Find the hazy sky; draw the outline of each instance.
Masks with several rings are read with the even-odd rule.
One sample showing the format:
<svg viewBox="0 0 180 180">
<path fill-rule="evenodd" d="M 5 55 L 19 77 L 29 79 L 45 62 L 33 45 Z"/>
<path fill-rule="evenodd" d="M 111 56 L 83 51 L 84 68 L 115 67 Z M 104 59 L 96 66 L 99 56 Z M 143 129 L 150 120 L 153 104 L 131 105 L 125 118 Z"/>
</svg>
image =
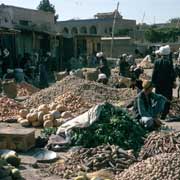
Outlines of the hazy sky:
<svg viewBox="0 0 180 180">
<path fill-rule="evenodd" d="M 141 22 L 143 18 L 143 14 L 145 13 L 145 15 L 144 22 L 153 24 L 155 20 L 156 23 L 166 22 L 171 18 L 176 17 L 180 17 L 180 0 L 119 0 L 120 4 L 119 9 L 124 18 L 132 19 L 136 19 L 138 21 L 136 22 Z M 79 18 L 83 19 L 88 18 L 92 18 L 95 13 L 100 12 L 108 12 L 113 11 L 116 7 L 118 0 L 50 0 L 51 3 L 55 5 L 57 13 L 58 15 L 59 13 L 59 20 L 65 20 L 75 18 Z M 36 8 L 40 1 L 41 0 L 3 0 L 5 1 L 0 0 L 0 3 L 34 9 Z"/>
</svg>

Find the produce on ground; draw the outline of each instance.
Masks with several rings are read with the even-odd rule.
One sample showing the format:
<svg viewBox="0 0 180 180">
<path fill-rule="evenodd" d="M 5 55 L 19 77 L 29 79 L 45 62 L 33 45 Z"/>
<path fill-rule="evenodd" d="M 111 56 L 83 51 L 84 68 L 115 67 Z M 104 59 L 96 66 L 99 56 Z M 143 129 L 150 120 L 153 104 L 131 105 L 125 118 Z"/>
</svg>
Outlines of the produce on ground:
<svg viewBox="0 0 180 180">
<path fill-rule="evenodd" d="M 29 84 L 25 82 L 22 83 L 18 84 L 17 83 L 17 88 L 18 92 L 17 96 L 29 96 L 39 91 L 39 89 L 30 84 Z"/>
<path fill-rule="evenodd" d="M 23 108 L 23 106 L 14 100 L 6 97 L 0 97 L 0 121 L 5 121 L 11 119 L 16 119 L 19 112 L 19 110 Z"/>
<path fill-rule="evenodd" d="M 39 108 L 33 109 L 22 109 L 19 111 L 19 115 L 18 122 L 24 127 L 32 126 L 34 127 L 38 127 L 42 126 L 45 128 L 55 127 L 59 127 L 65 120 L 65 119 L 72 118 L 72 116 L 71 112 L 67 111 L 64 112 L 60 111 L 60 105 L 54 103 L 49 105 L 43 104 L 38 107 Z M 61 109 L 65 110 L 66 108 L 62 106 L 61 105 Z"/>
<path fill-rule="evenodd" d="M 79 171 L 84 172 L 93 172 L 102 169 L 107 169 L 111 170 L 115 172 L 117 171 L 120 172 L 127 168 L 133 163 L 136 161 L 135 157 L 131 155 L 129 155 L 126 151 L 122 150 L 119 146 L 111 145 L 104 145 L 94 148 L 87 149 L 85 148 L 81 148 L 78 150 L 74 152 L 65 160 L 61 160 L 54 164 L 50 166 L 48 170 L 50 173 L 58 175 L 63 178 L 68 178 L 75 177 L 77 176 Z"/>
<path fill-rule="evenodd" d="M 118 145 L 122 148 L 125 149 L 132 149 L 136 151 L 138 151 L 142 144 L 143 144 L 145 135 L 146 135 L 146 131 L 141 127 L 137 121 L 133 120 L 127 112 L 120 108 L 117 108 L 112 105 L 108 103 L 105 103 L 105 104 L 100 115 L 99 120 L 94 123 L 90 126 L 86 128 L 80 128 L 74 129 L 72 133 L 71 140 L 73 145 L 81 145 L 85 147 L 94 147 L 103 144 L 108 144 L 106 143 Z"/>
<path fill-rule="evenodd" d="M 65 107 L 66 107 L 67 110 L 72 112 L 73 113 L 74 113 L 77 115 L 84 113 L 86 111 L 90 109 L 93 105 L 83 100 L 81 96 L 77 96 L 71 93 L 72 92 L 69 92 L 65 93 L 61 96 L 57 97 L 57 99 L 55 101 L 56 103 L 61 105 Z M 76 113 L 78 109 L 78 114 L 77 114 Z"/>
<path fill-rule="evenodd" d="M 121 100 L 125 100 L 129 99 L 129 97 L 133 98 L 136 94 L 136 92 L 130 89 L 119 89 L 111 88 L 105 85 L 90 81 L 78 78 L 74 76 L 68 76 L 61 81 L 57 83 L 46 89 L 40 91 L 34 94 L 30 97 L 24 102 L 25 106 L 26 107 L 35 108 L 39 106 L 39 104 L 49 104 L 55 101 L 56 98 L 68 92 L 72 94 L 77 97 L 81 97 L 81 100 L 91 105 L 92 104 L 93 105 L 104 102 L 105 101 L 112 102 L 116 102 Z"/>
<path fill-rule="evenodd" d="M 180 132 L 169 132 L 163 131 L 161 132 L 154 132 L 148 136 L 149 137 L 145 140 L 145 144 L 142 148 L 139 155 L 139 159 L 145 159 L 152 156 L 163 153 L 170 153 L 179 152 L 180 150 Z"/>
<path fill-rule="evenodd" d="M 145 80 L 151 80 L 151 77 L 145 73 L 144 73 L 140 75 L 140 79 Z"/>
<path fill-rule="evenodd" d="M 171 105 L 170 115 L 173 116 L 177 117 L 178 116 L 179 118 L 180 114 L 180 100 L 177 98 L 173 98 Z"/>
<path fill-rule="evenodd" d="M 20 162 L 20 159 L 16 156 L 18 155 L 12 154 L 5 154 L 7 155 L 0 156 L 0 179 L 4 180 L 8 179 L 13 180 L 21 180 L 22 178 L 20 174 L 20 171 L 15 167 L 19 166 Z"/>
<path fill-rule="evenodd" d="M 116 180 L 179 180 L 180 178 L 180 154 L 178 153 L 167 153 L 163 154 L 157 155 L 156 156 L 149 158 L 138 163 L 131 165 L 129 168 L 118 175 L 116 176 Z"/>
<path fill-rule="evenodd" d="M 114 179 L 114 175 L 111 171 L 105 170 L 99 170 L 101 171 L 97 171 L 92 173 L 79 173 L 79 176 L 72 180 L 112 180 Z"/>
<path fill-rule="evenodd" d="M 151 60 L 149 56 L 146 56 L 138 65 L 144 69 L 151 69 L 155 66 L 153 65 L 155 64 L 151 63 Z"/>
</svg>

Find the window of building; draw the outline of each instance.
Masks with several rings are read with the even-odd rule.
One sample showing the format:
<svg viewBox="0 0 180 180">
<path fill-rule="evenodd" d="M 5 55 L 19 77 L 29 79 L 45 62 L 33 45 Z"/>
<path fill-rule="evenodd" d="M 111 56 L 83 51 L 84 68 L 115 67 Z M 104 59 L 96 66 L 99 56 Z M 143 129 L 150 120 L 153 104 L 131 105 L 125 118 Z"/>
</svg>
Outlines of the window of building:
<svg viewBox="0 0 180 180">
<path fill-rule="evenodd" d="M 90 34 L 97 34 L 97 28 L 95 26 L 91 26 L 90 30 Z"/>
<path fill-rule="evenodd" d="M 81 27 L 80 32 L 82 34 L 87 34 L 87 28 L 85 27 Z"/>
<path fill-rule="evenodd" d="M 78 34 L 78 29 L 75 27 L 73 27 L 71 31 L 71 34 L 76 35 L 74 34 Z"/>
<path fill-rule="evenodd" d="M 24 20 L 20 20 L 19 23 L 21 25 L 28 26 L 29 25 L 29 21 Z"/>
<path fill-rule="evenodd" d="M 4 22 L 5 20 L 5 23 L 8 23 L 8 20 L 5 16 Z"/>
<path fill-rule="evenodd" d="M 109 34 L 112 34 L 112 27 L 110 27 L 109 30 Z"/>
<path fill-rule="evenodd" d="M 69 30 L 66 26 L 63 30 L 63 34 L 69 34 Z"/>
</svg>

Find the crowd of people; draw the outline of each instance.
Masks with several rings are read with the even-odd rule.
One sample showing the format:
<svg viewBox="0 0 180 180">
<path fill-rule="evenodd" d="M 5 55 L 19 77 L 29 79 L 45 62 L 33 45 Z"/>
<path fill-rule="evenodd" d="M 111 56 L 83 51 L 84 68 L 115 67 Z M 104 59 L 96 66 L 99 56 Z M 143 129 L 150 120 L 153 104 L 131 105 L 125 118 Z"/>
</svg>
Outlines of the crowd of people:
<svg viewBox="0 0 180 180">
<path fill-rule="evenodd" d="M 153 70 L 152 77 L 151 81 L 147 81 L 143 83 L 143 90 L 140 92 L 135 100 L 135 104 L 134 108 L 137 116 L 137 118 L 142 125 L 148 129 L 153 129 L 160 126 L 162 123 L 162 121 L 166 119 L 169 113 L 170 109 L 171 102 L 173 97 L 173 88 L 176 88 L 176 79 L 177 75 L 173 64 L 173 60 L 171 54 L 171 50 L 169 46 L 169 45 L 165 46 L 160 47 L 160 49 L 156 51 L 156 57 Z M 153 88 L 155 88 L 155 92 L 152 92 Z"/>
<path fill-rule="evenodd" d="M 176 63 L 174 67 L 174 65 L 171 50 L 169 45 L 160 47 L 155 53 L 156 55 L 153 62 L 154 64 L 151 80 L 142 81 L 139 77 L 144 72 L 143 68 L 136 64 L 135 60 L 132 55 L 123 54 L 119 59 L 117 63 L 119 70 L 119 76 L 131 78 L 131 88 L 137 89 L 137 97 L 133 101 L 128 107 L 128 108 L 133 106 L 135 117 L 141 125 L 150 130 L 156 128 L 160 127 L 163 122 L 163 120 L 167 119 L 170 109 L 171 103 L 173 96 L 173 88 L 176 88 L 176 80 L 177 76 L 180 77 L 180 52 Z M 101 61 L 98 69 L 99 71 L 99 76 L 98 81 L 107 85 L 111 70 L 108 66 L 107 61 L 102 52 L 97 54 L 97 58 Z M 156 89 L 153 91 L 154 87 Z"/>
<path fill-rule="evenodd" d="M 11 52 L 6 49 L 4 50 L 0 50 L 0 61 L 1 69 L 0 78 L 3 80 L 15 79 L 18 82 L 26 81 L 29 83 L 34 84 L 36 80 L 39 84 L 35 84 L 40 88 L 44 88 L 48 87 L 48 85 L 51 79 L 51 73 L 52 75 L 54 70 L 55 66 L 55 64 L 53 67 L 53 64 L 52 57 L 50 52 L 48 52 L 43 55 L 39 55 L 38 53 L 34 53 L 32 56 L 28 53 L 24 53 L 24 56 L 18 55 L 14 65 L 13 66 L 10 62 L 10 56 L 9 58 L 10 53 Z"/>
<path fill-rule="evenodd" d="M 173 97 L 173 88 L 176 88 L 176 76 L 180 77 L 180 51 L 177 57 L 177 62 L 175 66 L 174 65 L 171 50 L 168 45 L 159 48 L 155 53 L 155 59 L 153 60 L 154 66 L 151 81 L 144 81 L 144 82 L 140 79 L 140 75 L 144 72 L 143 68 L 138 64 L 136 64 L 135 58 L 131 55 L 123 54 L 119 57 L 116 64 L 119 69 L 119 77 L 127 77 L 131 79 L 131 88 L 137 89 L 137 96 L 133 102 L 133 107 L 135 114 L 136 119 L 147 129 L 152 129 L 158 127 L 162 124 L 162 120 L 165 120 L 169 114 L 171 102 Z M 0 60 L 2 68 L 2 79 L 10 79 L 14 78 L 18 81 L 33 79 L 36 72 L 39 76 L 39 87 L 44 88 L 48 87 L 49 79 L 49 75 L 53 72 L 52 65 L 52 60 L 51 53 L 47 52 L 43 57 L 39 57 L 37 53 L 34 54 L 32 60 L 28 53 L 25 53 L 23 58 L 19 57 L 17 62 L 16 69 L 9 68 L 8 60 L 10 53 L 7 48 L 3 50 L 0 50 Z M 108 64 L 107 60 L 103 53 L 104 52 L 98 52 L 96 56 L 92 58 L 90 63 L 96 67 L 98 71 L 98 77 L 97 82 L 107 84 L 111 75 L 111 69 Z M 155 91 L 152 89 L 155 88 Z"/>
</svg>

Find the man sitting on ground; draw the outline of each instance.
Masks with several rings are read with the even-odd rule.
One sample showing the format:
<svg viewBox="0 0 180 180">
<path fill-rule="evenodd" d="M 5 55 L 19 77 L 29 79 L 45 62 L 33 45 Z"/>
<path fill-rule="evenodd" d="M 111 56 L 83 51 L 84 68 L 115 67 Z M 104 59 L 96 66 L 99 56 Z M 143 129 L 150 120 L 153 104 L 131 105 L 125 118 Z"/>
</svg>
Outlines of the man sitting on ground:
<svg viewBox="0 0 180 180">
<path fill-rule="evenodd" d="M 143 84 L 143 89 L 138 95 L 136 99 L 135 98 L 134 108 L 136 115 L 136 117 L 139 121 L 146 129 L 151 130 L 152 130 L 161 126 L 162 123 L 161 122 L 158 118 L 161 113 L 163 112 L 165 105 L 165 104 L 167 101 L 167 99 L 163 96 L 152 92 L 153 88 L 152 82 L 150 81 L 144 81 Z"/>
</svg>

